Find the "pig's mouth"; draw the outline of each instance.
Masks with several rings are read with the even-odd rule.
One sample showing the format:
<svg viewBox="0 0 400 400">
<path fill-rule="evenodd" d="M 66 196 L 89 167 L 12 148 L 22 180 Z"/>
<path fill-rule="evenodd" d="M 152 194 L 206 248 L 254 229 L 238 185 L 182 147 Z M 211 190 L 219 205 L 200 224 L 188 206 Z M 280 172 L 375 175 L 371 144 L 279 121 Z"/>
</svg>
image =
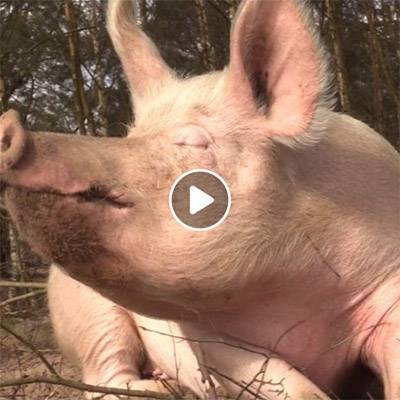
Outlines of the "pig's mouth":
<svg viewBox="0 0 400 400">
<path fill-rule="evenodd" d="M 4 185 L 6 186 L 0 189 L 8 189 L 33 193 L 49 197 L 54 197 L 61 201 L 64 199 L 74 200 L 78 203 L 91 203 L 111 207 L 115 209 L 128 209 L 133 207 L 134 203 L 122 192 L 118 190 L 112 189 L 99 185 L 90 186 L 87 190 L 69 193 L 65 193 L 51 188 L 37 189 Z"/>
<path fill-rule="evenodd" d="M 132 201 L 126 198 L 125 194 L 120 192 L 111 190 L 101 186 L 92 186 L 87 190 L 83 191 L 72 194 L 63 195 L 69 197 L 73 197 L 82 202 L 99 203 L 119 209 L 133 208 L 134 204 Z"/>
</svg>

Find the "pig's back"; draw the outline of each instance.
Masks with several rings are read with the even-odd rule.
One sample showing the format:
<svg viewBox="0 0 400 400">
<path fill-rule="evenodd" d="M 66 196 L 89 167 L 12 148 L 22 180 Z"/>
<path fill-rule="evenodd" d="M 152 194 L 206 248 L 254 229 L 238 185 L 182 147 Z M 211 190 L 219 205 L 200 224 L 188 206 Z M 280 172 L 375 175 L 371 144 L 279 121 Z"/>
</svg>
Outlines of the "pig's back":
<svg viewBox="0 0 400 400">
<path fill-rule="evenodd" d="M 386 233 L 392 232 L 397 238 L 400 227 L 400 158 L 395 149 L 379 134 L 360 121 L 348 116 L 331 112 L 326 131 L 319 143 L 290 153 L 290 165 L 297 187 L 306 192 L 309 196 L 323 199 L 336 206 L 341 213 L 357 215 L 381 226 L 385 226 Z"/>
</svg>

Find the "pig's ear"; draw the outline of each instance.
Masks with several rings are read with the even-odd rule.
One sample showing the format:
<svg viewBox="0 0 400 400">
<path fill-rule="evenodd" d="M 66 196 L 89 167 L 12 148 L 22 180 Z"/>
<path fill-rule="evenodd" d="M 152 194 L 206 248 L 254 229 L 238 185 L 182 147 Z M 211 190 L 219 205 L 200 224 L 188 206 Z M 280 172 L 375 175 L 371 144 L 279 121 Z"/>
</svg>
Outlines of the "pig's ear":
<svg viewBox="0 0 400 400">
<path fill-rule="evenodd" d="M 150 94 L 157 92 L 157 88 L 163 85 L 168 81 L 174 78 L 174 73 L 165 63 L 154 44 L 137 25 L 136 18 L 137 12 L 134 0 L 109 0 L 107 12 L 107 28 L 117 53 L 121 61 L 135 105 Z"/>
<path fill-rule="evenodd" d="M 245 0 L 238 11 L 231 35 L 230 65 L 228 71 L 228 83 L 233 95 L 245 104 L 256 108 L 258 112 L 265 113 L 266 132 L 271 136 L 286 142 L 291 139 L 303 141 L 309 138 L 310 132 L 316 133 L 316 129 L 311 129 L 311 125 L 317 118 L 317 113 L 329 103 L 327 95 L 330 78 L 327 69 L 323 50 L 312 30 L 311 18 L 300 5 L 300 0 Z"/>
</svg>

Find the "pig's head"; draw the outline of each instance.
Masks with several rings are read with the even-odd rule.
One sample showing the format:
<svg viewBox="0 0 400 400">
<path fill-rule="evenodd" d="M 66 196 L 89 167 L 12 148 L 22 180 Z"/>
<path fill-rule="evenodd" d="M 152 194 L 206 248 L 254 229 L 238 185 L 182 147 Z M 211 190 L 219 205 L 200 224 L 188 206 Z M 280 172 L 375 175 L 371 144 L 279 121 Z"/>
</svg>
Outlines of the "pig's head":
<svg viewBox="0 0 400 400">
<path fill-rule="evenodd" d="M 242 4 L 232 30 L 230 62 L 226 70 L 197 77 L 181 79 L 165 64 L 152 42 L 136 25 L 131 1 L 115 0 L 108 4 L 108 29 L 123 66 L 132 97 L 136 119 L 127 138 L 119 139 L 27 132 L 21 124 L 17 113 L 10 111 L 0 118 L 2 160 L 0 167 L 6 192 L 6 205 L 19 230 L 36 251 L 60 265 L 75 278 L 91 286 L 120 304 L 140 312 L 166 317 L 184 315 L 185 310 L 200 311 L 234 307 L 247 287 L 271 277 L 265 267 L 267 259 L 272 257 L 279 223 L 279 205 L 290 193 L 285 169 L 275 150 L 282 146 L 292 148 L 317 139 L 322 131 L 326 102 L 327 73 L 321 49 L 312 32 L 307 15 L 294 0 L 269 1 L 249 0 Z M 193 232 L 177 224 L 169 209 L 168 197 L 171 186 L 179 175 L 194 168 L 210 169 L 222 176 L 230 187 L 232 198 L 231 212 L 222 224 L 209 231 Z"/>
</svg>

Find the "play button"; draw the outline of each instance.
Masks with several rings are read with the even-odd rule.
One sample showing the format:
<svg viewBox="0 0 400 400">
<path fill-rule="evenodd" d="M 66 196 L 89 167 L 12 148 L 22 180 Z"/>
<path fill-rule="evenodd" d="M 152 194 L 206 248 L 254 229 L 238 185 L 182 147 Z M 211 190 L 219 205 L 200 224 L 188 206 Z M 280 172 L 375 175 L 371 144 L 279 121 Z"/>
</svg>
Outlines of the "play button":
<svg viewBox="0 0 400 400">
<path fill-rule="evenodd" d="M 191 215 L 197 214 L 198 212 L 202 210 L 209 205 L 213 203 L 215 199 L 211 196 L 206 193 L 195 186 L 190 186 L 189 193 L 189 211 Z"/>
<path fill-rule="evenodd" d="M 201 169 L 196 169 L 185 173 L 178 178 L 173 185 L 170 192 L 169 201 L 170 208 L 173 215 L 178 222 L 189 229 L 198 231 L 207 230 L 215 227 L 221 223 L 227 216 L 230 208 L 231 199 L 229 189 L 224 180 L 218 175 L 212 171 Z"/>
</svg>

